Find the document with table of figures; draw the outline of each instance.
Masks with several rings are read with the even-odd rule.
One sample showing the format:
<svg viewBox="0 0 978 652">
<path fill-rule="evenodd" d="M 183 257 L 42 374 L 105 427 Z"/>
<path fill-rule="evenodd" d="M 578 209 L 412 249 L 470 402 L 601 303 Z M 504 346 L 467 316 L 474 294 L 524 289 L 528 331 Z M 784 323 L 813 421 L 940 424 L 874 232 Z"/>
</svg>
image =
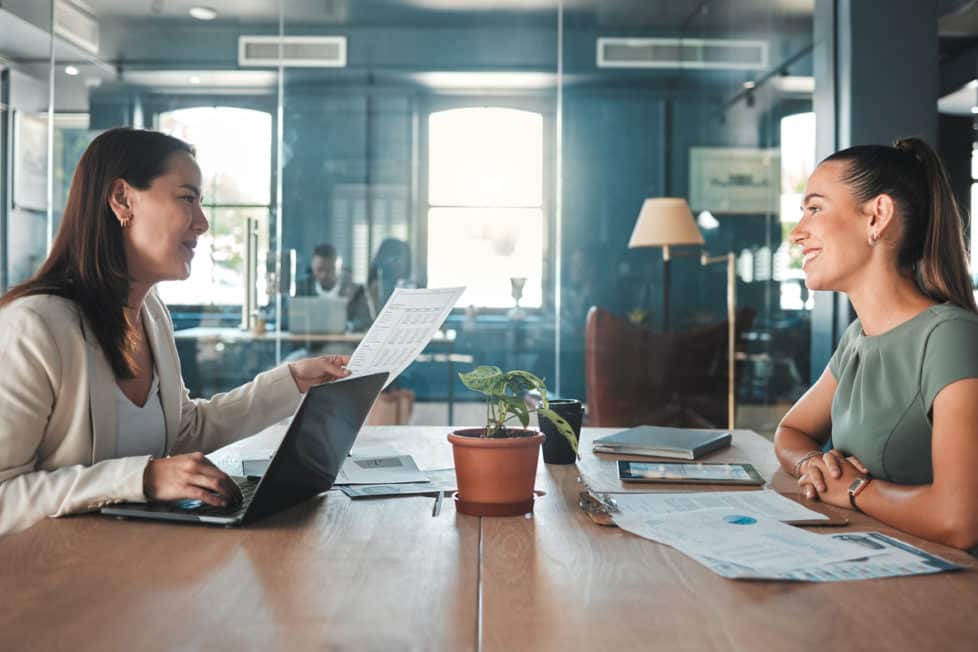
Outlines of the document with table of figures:
<svg viewBox="0 0 978 652">
<path fill-rule="evenodd" d="M 358 376 L 381 372 L 389 372 L 388 385 L 420 354 L 447 317 L 464 291 L 464 287 L 448 288 L 410 289 L 396 288 L 364 338 L 353 354 L 347 367 L 352 374 Z"/>
</svg>

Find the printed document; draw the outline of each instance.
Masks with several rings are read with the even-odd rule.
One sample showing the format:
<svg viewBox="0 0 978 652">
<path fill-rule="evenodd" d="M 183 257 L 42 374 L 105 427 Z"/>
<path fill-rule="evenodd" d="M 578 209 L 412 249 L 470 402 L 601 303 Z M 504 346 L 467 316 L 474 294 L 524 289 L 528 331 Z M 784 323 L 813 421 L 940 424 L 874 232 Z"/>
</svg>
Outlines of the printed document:
<svg viewBox="0 0 978 652">
<path fill-rule="evenodd" d="M 396 288 L 354 353 L 347 367 L 352 375 L 357 376 L 380 372 L 389 372 L 388 385 L 406 369 L 423 350 L 445 320 L 465 289 L 463 286 L 454 288 L 414 289 Z"/>
<path fill-rule="evenodd" d="M 403 483 L 397 484 L 345 485 L 340 487 L 341 491 L 351 498 L 418 495 L 433 494 L 443 490 L 447 494 L 457 490 L 456 476 L 454 468 L 426 470 L 422 472 L 429 478 L 428 482 Z"/>
<path fill-rule="evenodd" d="M 707 509 L 726 508 L 779 521 L 799 521 L 830 520 L 829 517 L 809 509 L 798 503 L 770 490 L 758 491 L 731 491 L 676 493 L 618 494 L 611 496 L 603 495 L 606 502 L 612 502 L 622 512 L 632 515 L 648 515 L 652 516 Z"/>
<path fill-rule="evenodd" d="M 831 538 L 861 545 L 876 554 L 856 559 L 782 572 L 772 572 L 699 556 L 692 557 L 721 576 L 733 579 L 763 579 L 816 582 L 829 582 L 928 574 L 962 569 L 960 566 L 896 539 L 877 532 L 848 532 L 832 534 Z"/>
<path fill-rule="evenodd" d="M 412 456 L 399 454 L 374 457 L 352 456 L 346 460 L 340 470 L 335 481 L 335 485 L 361 484 L 366 485 L 400 483 L 428 482 L 429 478 L 419 470 Z"/>
<path fill-rule="evenodd" d="M 706 557 L 776 574 L 796 571 L 802 568 L 855 559 L 878 553 L 858 544 L 813 533 L 750 512 L 727 508 L 657 515 L 620 513 L 613 515 L 613 519 L 621 528 L 643 537 L 668 545 L 692 557 Z"/>
</svg>

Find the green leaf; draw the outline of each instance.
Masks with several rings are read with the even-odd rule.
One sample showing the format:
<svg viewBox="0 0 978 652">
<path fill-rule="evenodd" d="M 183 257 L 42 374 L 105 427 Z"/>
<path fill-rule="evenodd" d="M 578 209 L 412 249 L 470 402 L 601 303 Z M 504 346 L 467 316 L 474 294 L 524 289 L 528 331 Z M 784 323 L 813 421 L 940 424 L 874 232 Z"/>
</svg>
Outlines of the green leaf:
<svg viewBox="0 0 978 652">
<path fill-rule="evenodd" d="M 522 398 L 506 397 L 504 401 L 509 409 L 508 411 L 518 418 L 524 428 L 528 426 L 529 422 L 529 416 L 530 412 Z"/>
<path fill-rule="evenodd" d="M 492 396 L 496 393 L 500 378 L 504 376 L 503 372 L 498 367 L 492 366 L 480 366 L 467 373 L 458 373 L 459 377 L 465 386 L 471 390 Z"/>
<path fill-rule="evenodd" d="M 547 409 L 546 388 L 544 380 L 531 372 L 520 370 L 513 370 L 506 372 L 495 366 L 480 366 L 467 373 L 458 373 L 459 377 L 468 389 L 487 395 L 489 403 L 486 429 L 490 436 L 495 436 L 507 420 L 514 418 L 518 419 L 524 428 L 528 426 L 530 413 L 536 411 L 550 419 L 564 436 L 568 438 L 575 452 L 577 451 L 576 439 L 570 426 L 560 417 Z M 539 392 L 542 398 L 539 404 L 528 404 L 526 400 L 527 393 L 532 391 Z"/>
<path fill-rule="evenodd" d="M 507 373 L 506 375 L 512 378 L 514 382 L 520 382 L 528 390 L 537 390 L 545 393 L 545 385 L 543 380 L 539 377 L 529 372 L 520 370 L 514 370 Z"/>
<path fill-rule="evenodd" d="M 569 423 L 554 411 L 548 408 L 540 407 L 536 410 L 539 417 L 548 419 L 556 428 L 560 434 L 564 436 L 570 444 L 572 449 L 580 460 L 581 457 L 578 449 L 578 439 Z"/>
</svg>

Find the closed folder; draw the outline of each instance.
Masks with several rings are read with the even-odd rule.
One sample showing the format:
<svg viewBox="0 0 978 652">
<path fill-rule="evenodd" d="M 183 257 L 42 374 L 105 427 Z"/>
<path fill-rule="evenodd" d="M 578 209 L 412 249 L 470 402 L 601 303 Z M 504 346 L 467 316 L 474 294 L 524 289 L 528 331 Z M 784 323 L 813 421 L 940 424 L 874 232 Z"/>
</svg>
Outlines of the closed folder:
<svg viewBox="0 0 978 652">
<path fill-rule="evenodd" d="M 724 430 L 710 430 L 675 428 L 656 426 L 639 426 L 593 440 L 593 452 L 661 457 L 678 459 L 695 460 L 710 452 L 729 446 L 732 439 L 731 432 Z"/>
</svg>

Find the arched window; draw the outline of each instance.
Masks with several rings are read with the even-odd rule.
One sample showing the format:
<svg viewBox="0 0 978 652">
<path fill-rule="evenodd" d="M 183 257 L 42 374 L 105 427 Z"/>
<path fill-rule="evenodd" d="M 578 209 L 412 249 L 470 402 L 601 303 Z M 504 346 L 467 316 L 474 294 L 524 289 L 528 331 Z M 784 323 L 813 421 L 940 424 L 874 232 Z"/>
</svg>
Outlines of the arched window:
<svg viewBox="0 0 978 652">
<path fill-rule="evenodd" d="M 195 305 L 211 304 L 241 305 L 245 297 L 246 265 L 263 270 L 268 249 L 271 194 L 272 121 L 269 113 L 256 110 L 219 106 L 181 109 L 159 114 L 157 126 L 159 130 L 187 141 L 195 147 L 202 174 L 202 204 L 210 225 L 210 230 L 199 239 L 189 281 L 162 283 L 158 285 L 160 296 L 168 304 Z M 246 260 L 246 225 L 249 218 L 256 220 L 258 235 L 256 254 L 251 261 Z M 268 304 L 268 290 L 264 285 L 264 274 L 257 274 L 257 305 Z"/>
<path fill-rule="evenodd" d="M 429 120 L 427 282 L 430 287 L 466 285 L 467 289 L 460 300 L 459 306 L 504 307 L 513 305 L 512 278 L 525 278 L 520 305 L 532 308 L 541 306 L 544 238 L 543 189 L 543 115 L 534 112 L 505 108 L 481 107 L 455 109 L 431 113 Z"/>
<path fill-rule="evenodd" d="M 799 248 L 792 247 L 788 235 L 802 217 L 801 205 L 807 180 L 815 167 L 815 115 L 812 111 L 785 116 L 780 123 L 781 201 L 782 242 L 774 255 L 774 279 L 780 282 L 780 309 L 785 310 L 811 310 L 814 306 L 814 296 L 805 290 L 805 280 Z"/>
</svg>

